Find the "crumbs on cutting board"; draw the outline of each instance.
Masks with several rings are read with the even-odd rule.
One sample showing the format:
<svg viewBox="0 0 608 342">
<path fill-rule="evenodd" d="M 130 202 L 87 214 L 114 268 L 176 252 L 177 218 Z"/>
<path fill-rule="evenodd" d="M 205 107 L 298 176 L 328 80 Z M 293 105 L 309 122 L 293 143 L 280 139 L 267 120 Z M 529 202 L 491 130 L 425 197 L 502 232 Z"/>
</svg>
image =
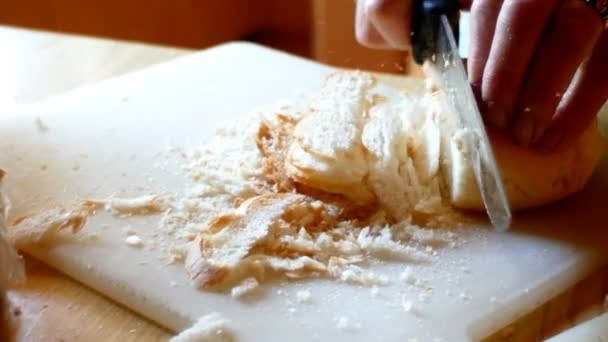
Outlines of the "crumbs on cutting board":
<svg viewBox="0 0 608 342">
<path fill-rule="evenodd" d="M 443 248 L 458 248 L 463 242 L 454 228 L 426 228 L 411 217 L 392 223 L 382 209 L 358 218 L 357 209 L 346 201 L 333 199 L 322 193 L 299 194 L 273 158 L 279 158 L 288 146 L 288 130 L 303 114 L 293 109 L 290 114 L 277 113 L 249 115 L 241 120 L 228 122 L 218 128 L 212 141 L 205 145 L 189 148 L 169 148 L 170 153 L 176 155 L 186 175 L 191 181 L 180 194 L 163 195 L 151 193 L 133 197 L 112 196 L 101 199 L 87 199 L 83 204 L 98 209 L 103 209 L 119 218 L 141 215 L 161 215 L 157 227 L 136 233 L 130 226 L 122 227 L 126 245 L 142 249 L 144 235 L 151 249 L 158 249 L 166 255 L 166 265 L 183 263 L 199 288 L 229 293 L 237 299 L 265 281 L 265 273 L 277 273 L 291 281 L 315 278 L 332 279 L 339 282 L 370 287 L 372 296 L 377 297 L 381 288 L 391 285 L 391 278 L 371 266 L 370 261 L 395 262 L 407 264 L 397 279 L 410 286 L 418 286 L 417 269 L 431 266 L 439 259 Z M 299 303 L 310 299 L 304 292 L 299 294 Z M 280 104 L 281 111 L 289 112 L 289 104 Z M 424 302 L 430 294 L 425 293 L 418 297 Z M 291 190 L 282 193 L 281 186 Z M 205 245 L 205 254 L 200 252 Z"/>
<path fill-rule="evenodd" d="M 336 328 L 342 330 L 349 332 L 358 332 L 361 328 L 361 324 L 359 323 L 353 322 L 352 319 L 346 316 L 340 316 L 335 319 L 336 324 Z"/>
<path fill-rule="evenodd" d="M 159 219 L 155 224 L 136 231 L 131 225 L 118 225 L 127 246 L 137 249 L 150 248 L 164 253 L 164 264 L 183 264 L 196 286 L 205 291 L 218 291 L 238 300 L 256 292 L 269 279 L 268 275 L 278 275 L 287 283 L 313 279 L 320 279 L 369 288 L 369 296 L 380 301 L 389 286 L 398 286 L 407 290 L 387 303 L 400 312 L 420 313 L 433 293 L 421 273 L 439 265 L 445 250 L 461 247 L 466 242 L 458 233 L 459 216 L 444 213 L 435 196 L 416 208 L 417 214 L 395 220 L 382 208 L 367 210 L 342 197 L 326 193 L 320 189 L 303 187 L 286 176 L 283 157 L 291 145 L 293 127 L 306 113 L 293 109 L 287 104 L 280 104 L 280 112 L 253 114 L 239 120 L 226 123 L 217 129 L 213 140 L 206 145 L 187 148 L 170 148 L 169 152 L 179 160 L 187 184 L 169 195 L 148 193 L 132 197 L 110 195 L 106 198 L 85 200 L 82 205 L 92 210 L 104 210 L 119 219 L 146 215 Z M 228 331 L 227 321 L 220 314 L 202 317 L 191 329 L 175 337 L 173 341 L 184 341 L 188 337 Z M 310 288 L 301 288 L 290 298 L 286 311 L 291 314 L 299 311 L 298 305 L 317 302 Z M 361 325 L 345 315 L 334 319 L 337 329 L 353 332 L 361 330 Z M 437 192 L 436 185 L 429 191 L 416 178 L 409 186 L 418 193 Z M 442 211 L 439 219 L 426 227 L 426 221 L 436 210 Z M 400 269 L 389 272 L 377 265 L 405 265 Z M 417 169 L 410 163 L 403 168 L 414 175 Z M 281 297 L 288 292 L 278 288 L 275 293 Z M 469 273 L 468 265 L 462 265 L 462 273 Z M 169 287 L 178 287 L 177 281 L 169 281 Z M 144 179 L 152 182 L 151 176 L 143 175 Z M 166 168 L 166 163 L 159 163 L 158 168 Z"/>
<path fill-rule="evenodd" d="M 42 120 L 40 116 L 36 116 L 35 123 L 37 128 L 39 132 L 46 132 L 48 131 L 48 127 Z"/>
<path fill-rule="evenodd" d="M 310 290 L 308 289 L 304 289 L 306 290 L 300 290 L 296 292 L 296 299 L 298 303 L 310 303 L 312 298 L 312 295 Z"/>
<path fill-rule="evenodd" d="M 130 235 L 125 239 L 125 243 L 130 246 L 132 247 L 139 248 L 143 247 L 144 244 L 143 241 L 139 236 L 135 235 Z"/>
<path fill-rule="evenodd" d="M 255 291 L 259 286 L 259 284 L 256 278 L 251 277 L 244 280 L 239 284 L 231 289 L 231 296 L 234 298 L 241 298 Z"/>
</svg>

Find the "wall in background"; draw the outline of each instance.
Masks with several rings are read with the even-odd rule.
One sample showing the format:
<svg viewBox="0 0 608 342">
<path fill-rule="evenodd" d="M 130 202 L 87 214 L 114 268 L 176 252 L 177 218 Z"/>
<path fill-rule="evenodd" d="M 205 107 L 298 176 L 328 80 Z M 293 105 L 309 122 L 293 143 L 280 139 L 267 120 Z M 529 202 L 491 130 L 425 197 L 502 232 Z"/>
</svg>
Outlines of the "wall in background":
<svg viewBox="0 0 608 342">
<path fill-rule="evenodd" d="M 1 0 L 0 4 L 0 24 L 5 24 L 49 30 L 153 43 L 158 44 L 199 49 L 234 40 L 249 40 L 337 66 L 392 72 L 399 72 L 407 67 L 408 56 L 400 52 L 371 50 L 358 45 L 354 37 L 354 12 L 355 4 L 352 0 L 146 0 Z"/>
</svg>

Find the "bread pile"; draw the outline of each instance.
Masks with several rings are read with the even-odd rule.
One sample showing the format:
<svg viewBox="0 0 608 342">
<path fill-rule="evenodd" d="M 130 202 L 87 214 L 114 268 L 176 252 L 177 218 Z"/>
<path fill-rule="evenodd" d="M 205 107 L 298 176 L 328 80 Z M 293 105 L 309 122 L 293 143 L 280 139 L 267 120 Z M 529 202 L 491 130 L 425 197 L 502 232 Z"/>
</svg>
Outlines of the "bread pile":
<svg viewBox="0 0 608 342">
<path fill-rule="evenodd" d="M 404 94 L 391 98 L 377 90 L 375 77 L 361 72 L 336 72 L 325 80 L 318 95 L 306 110 L 295 114 L 280 113 L 262 118 L 256 123 L 255 152 L 249 151 L 247 160 L 234 160 L 234 165 L 240 165 L 253 185 L 236 196 L 229 197 L 235 206 L 210 220 L 187 248 L 186 268 L 199 288 L 224 289 L 255 278 L 253 283 L 261 282 L 267 273 L 278 273 L 290 278 L 325 277 L 358 284 L 375 285 L 386 283 L 386 277 L 368 272 L 365 267 L 370 259 L 396 259 L 402 261 L 430 262 L 437 255 L 436 248 L 455 244 L 459 239 L 450 229 L 463 222 L 467 217 L 453 208 L 483 210 L 480 195 L 467 162 L 467 152 L 460 140 L 462 133 L 452 124 L 455 113 L 450 113 L 441 90 L 419 94 Z M 553 154 L 545 155 L 519 148 L 492 132 L 491 137 L 511 205 L 514 209 L 529 208 L 558 200 L 582 188 L 589 178 L 601 155 L 601 140 L 595 123 L 576 144 Z M 255 171 L 244 171 L 244 165 L 255 166 Z"/>
</svg>

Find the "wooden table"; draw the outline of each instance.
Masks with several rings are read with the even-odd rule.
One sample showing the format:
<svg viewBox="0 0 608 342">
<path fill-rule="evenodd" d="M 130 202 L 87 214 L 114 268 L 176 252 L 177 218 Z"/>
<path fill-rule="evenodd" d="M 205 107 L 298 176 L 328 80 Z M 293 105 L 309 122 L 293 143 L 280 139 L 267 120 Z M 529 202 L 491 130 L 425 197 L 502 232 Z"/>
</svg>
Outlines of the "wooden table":
<svg viewBox="0 0 608 342">
<path fill-rule="evenodd" d="M 187 50 L 44 32 L 19 29 L 0 26 L 0 115 L 5 108 L 20 104 L 32 103 L 77 87 L 175 58 L 192 52 Z M 170 333 L 128 310 L 31 258 L 26 257 L 28 283 L 10 290 L 8 295 L 14 309 L 10 335 L 13 341 L 164 341 L 171 337 Z"/>
</svg>

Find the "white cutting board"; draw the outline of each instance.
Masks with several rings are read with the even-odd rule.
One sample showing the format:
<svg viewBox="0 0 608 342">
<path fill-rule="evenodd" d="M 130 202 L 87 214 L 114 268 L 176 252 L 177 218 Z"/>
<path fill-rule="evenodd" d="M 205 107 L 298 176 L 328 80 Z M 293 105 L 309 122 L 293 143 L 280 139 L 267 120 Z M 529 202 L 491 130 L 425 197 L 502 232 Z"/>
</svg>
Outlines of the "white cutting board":
<svg viewBox="0 0 608 342">
<path fill-rule="evenodd" d="M 269 285 L 261 299 L 250 302 L 239 302 L 226 295 L 200 292 L 192 288 L 182 265 L 165 266 L 159 260 L 166 255 L 154 250 L 137 250 L 125 245 L 122 228 L 130 224 L 147 242 L 157 227 L 158 216 L 117 219 L 103 213 L 93 216 L 78 242 L 67 241 L 51 249 L 32 249 L 28 251 L 71 276 L 168 328 L 177 331 L 187 327 L 200 316 L 216 310 L 229 319 L 241 341 L 376 341 L 431 340 L 438 338 L 447 341 L 478 339 L 506 325 L 569 287 L 590 273 L 606 260 L 607 229 L 605 196 L 608 192 L 608 167 L 606 162 L 583 193 L 559 205 L 516 218 L 515 230 L 503 235 L 488 230 L 470 235 L 464 247 L 440 251 L 440 261 L 430 266 L 415 266 L 416 276 L 433 289 L 425 301 L 420 298 L 421 289 L 406 286 L 397 278 L 405 266 L 395 263 L 377 267 L 376 272 L 391 275 L 391 285 L 380 288 L 378 297 L 372 298 L 370 289 L 321 280 Z M 113 193 L 137 195 L 183 189 L 189 183 L 175 159 L 167 157 L 167 146 L 191 147 L 208 140 L 216 123 L 303 93 L 314 94 L 330 68 L 282 53 L 246 43 L 232 43 L 82 89 L 0 118 L 0 166 L 8 172 L 4 188 L 13 200 L 13 215 L 70 203 L 84 197 L 105 197 Z M 308 288 L 312 295 L 311 303 L 296 304 L 295 291 Z M 413 303 L 412 312 L 406 312 L 399 306 L 402 295 Z M 338 329 L 338 318 L 346 318 L 351 329 Z M 95 241 L 88 239 L 86 232 L 96 232 L 99 237 Z"/>
</svg>

